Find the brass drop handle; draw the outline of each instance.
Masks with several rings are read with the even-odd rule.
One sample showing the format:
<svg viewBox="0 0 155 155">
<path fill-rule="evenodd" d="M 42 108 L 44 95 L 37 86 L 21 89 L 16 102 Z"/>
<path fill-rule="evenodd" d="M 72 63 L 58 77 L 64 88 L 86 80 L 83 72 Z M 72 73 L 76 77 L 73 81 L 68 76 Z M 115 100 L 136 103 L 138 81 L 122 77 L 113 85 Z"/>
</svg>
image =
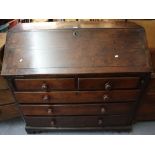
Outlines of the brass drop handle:
<svg viewBox="0 0 155 155">
<path fill-rule="evenodd" d="M 43 83 L 41 87 L 43 90 L 47 90 L 48 87 L 46 83 Z"/>
<path fill-rule="evenodd" d="M 105 90 L 111 90 L 112 88 L 111 84 L 108 82 L 106 83 L 105 84 Z"/>
<path fill-rule="evenodd" d="M 45 102 L 49 101 L 49 96 L 48 95 L 44 95 L 43 98 L 44 103 Z"/>
<path fill-rule="evenodd" d="M 101 119 L 98 120 L 98 125 L 102 125 L 103 124 L 103 120 Z"/>
<path fill-rule="evenodd" d="M 50 124 L 52 125 L 50 126 L 55 126 L 55 121 L 53 120 L 51 120 Z"/>
<path fill-rule="evenodd" d="M 104 95 L 103 98 L 104 101 L 108 101 L 110 98 L 108 95 Z"/>
<path fill-rule="evenodd" d="M 101 113 L 105 113 L 106 111 L 106 110 L 103 106 L 101 109 Z"/>
<path fill-rule="evenodd" d="M 48 111 L 47 109 L 48 114 L 52 114 L 53 113 L 53 109 L 52 108 L 48 108 Z"/>
</svg>

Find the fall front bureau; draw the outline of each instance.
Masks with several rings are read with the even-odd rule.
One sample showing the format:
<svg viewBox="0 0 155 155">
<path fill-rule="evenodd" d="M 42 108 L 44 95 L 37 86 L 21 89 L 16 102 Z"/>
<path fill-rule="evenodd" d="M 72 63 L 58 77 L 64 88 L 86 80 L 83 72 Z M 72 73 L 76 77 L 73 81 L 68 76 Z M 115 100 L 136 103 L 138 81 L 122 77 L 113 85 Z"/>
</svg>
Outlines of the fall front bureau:
<svg viewBox="0 0 155 155">
<path fill-rule="evenodd" d="M 10 30 L 7 36 L 4 59 L 3 63 L 2 74 L 8 81 L 18 104 L 18 106 L 26 124 L 26 132 L 49 130 L 94 130 L 117 129 L 127 129 L 131 128 L 138 107 L 143 93 L 150 77 L 151 68 L 149 61 L 149 54 L 144 29 L 141 27 L 132 23 L 122 23 L 124 22 L 112 23 L 71 22 L 61 23 L 24 24 L 20 24 Z"/>
</svg>

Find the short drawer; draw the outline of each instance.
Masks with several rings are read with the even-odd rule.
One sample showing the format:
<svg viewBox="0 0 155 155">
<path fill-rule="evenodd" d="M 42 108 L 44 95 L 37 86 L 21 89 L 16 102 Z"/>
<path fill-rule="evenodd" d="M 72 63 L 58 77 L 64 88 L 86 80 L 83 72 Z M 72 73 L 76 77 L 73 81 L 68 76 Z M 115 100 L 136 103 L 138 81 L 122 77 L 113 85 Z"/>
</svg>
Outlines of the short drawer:
<svg viewBox="0 0 155 155">
<path fill-rule="evenodd" d="M 114 78 L 110 77 L 112 78 L 80 78 L 78 79 L 79 85 L 79 89 L 82 90 L 106 90 L 123 89 L 137 89 L 139 87 L 140 83 L 140 78 L 138 77 L 115 77 L 117 78 L 113 77 Z"/>
<path fill-rule="evenodd" d="M 26 115 L 37 115 L 35 116 L 44 115 L 65 115 L 100 115 L 117 114 L 127 114 L 131 112 L 132 108 L 134 103 L 110 103 L 108 104 L 74 104 L 56 105 L 21 105 L 20 108 L 23 114 Z"/>
<path fill-rule="evenodd" d="M 111 126 L 124 125 L 128 125 L 129 123 L 129 118 L 126 116 L 117 115 L 119 116 L 114 115 L 116 116 L 106 116 L 102 117 L 98 116 L 73 116 L 55 117 L 39 117 L 25 116 L 25 118 L 27 126 L 38 127 L 55 127 L 59 128 L 64 127 L 68 128 L 83 127 L 96 127 Z"/>
<path fill-rule="evenodd" d="M 51 78 L 49 79 L 16 79 L 14 80 L 15 86 L 17 91 L 42 91 L 59 90 L 74 90 L 75 88 L 75 79 L 73 78 Z"/>
<path fill-rule="evenodd" d="M 18 109 L 16 105 L 17 104 L 12 103 L 12 104 L 0 106 L 0 121 L 9 119 L 20 116 Z"/>
<path fill-rule="evenodd" d="M 11 103 L 15 102 L 14 98 L 10 90 L 0 90 L 0 105 L 8 104 Z"/>
<path fill-rule="evenodd" d="M 15 92 L 15 94 L 16 98 L 19 103 L 82 103 L 89 102 L 87 103 L 94 102 L 111 102 L 130 101 L 136 101 L 139 94 L 140 90 L 126 90 L 120 91 L 117 90 L 108 92 L 102 91 L 69 91 L 63 92 L 65 91 L 53 92 Z"/>
</svg>

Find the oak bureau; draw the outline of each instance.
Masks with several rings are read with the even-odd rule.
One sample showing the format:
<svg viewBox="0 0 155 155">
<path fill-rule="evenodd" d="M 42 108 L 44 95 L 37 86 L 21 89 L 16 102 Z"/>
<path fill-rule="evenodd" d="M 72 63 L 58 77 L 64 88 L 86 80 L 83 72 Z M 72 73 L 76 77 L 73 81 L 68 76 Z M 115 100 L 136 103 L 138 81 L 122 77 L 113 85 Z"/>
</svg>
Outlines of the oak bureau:
<svg viewBox="0 0 155 155">
<path fill-rule="evenodd" d="M 41 23 L 19 24 L 13 28 L 8 32 L 5 49 L 2 71 L 2 75 L 7 79 L 16 99 L 18 106 L 26 124 L 26 130 L 29 134 L 34 131 L 44 131 L 49 130 L 53 131 L 64 130 L 104 130 L 113 129 L 120 130 L 131 129 L 136 113 L 140 103 L 141 97 L 149 80 L 151 71 L 150 58 L 144 29 L 136 24 L 121 22 L 110 23 L 104 22 L 61 22 L 54 22 L 52 23 Z"/>
</svg>

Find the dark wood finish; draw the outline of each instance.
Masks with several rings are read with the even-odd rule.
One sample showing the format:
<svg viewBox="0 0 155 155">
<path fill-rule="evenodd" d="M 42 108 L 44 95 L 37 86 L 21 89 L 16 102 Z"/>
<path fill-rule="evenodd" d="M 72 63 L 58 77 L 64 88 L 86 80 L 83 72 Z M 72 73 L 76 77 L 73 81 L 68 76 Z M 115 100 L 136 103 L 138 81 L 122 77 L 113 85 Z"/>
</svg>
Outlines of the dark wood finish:
<svg viewBox="0 0 155 155">
<path fill-rule="evenodd" d="M 117 115 L 115 116 L 80 116 L 74 116 L 56 117 L 34 117 L 26 116 L 25 119 L 27 123 L 27 126 L 45 127 L 58 127 L 62 128 L 68 127 L 72 128 L 89 127 L 101 127 L 106 125 L 107 126 L 125 125 L 128 125 L 129 123 L 129 119 L 126 117 L 121 116 Z"/>
<path fill-rule="evenodd" d="M 147 94 L 145 94 L 145 99 L 144 97 L 143 101 L 148 104 L 151 103 L 155 103 L 155 92 L 147 92 Z"/>
<path fill-rule="evenodd" d="M 118 114 L 128 114 L 131 112 L 132 108 L 132 107 L 134 103 L 110 103 L 106 104 L 69 104 L 61 105 L 63 104 L 55 105 L 20 105 L 20 108 L 24 115 L 43 115 L 41 116 L 48 115 L 46 116 L 51 115 L 101 115 Z"/>
<path fill-rule="evenodd" d="M 153 69 L 150 81 L 149 82 L 147 89 L 143 97 L 143 100 L 137 112 L 136 119 L 138 121 L 151 121 L 155 120 L 155 49 L 150 49 L 151 57 Z"/>
<path fill-rule="evenodd" d="M 105 90 L 122 89 L 137 89 L 139 87 L 140 83 L 140 81 L 139 77 L 113 77 L 111 78 L 79 78 L 79 89 L 82 90 Z"/>
<path fill-rule="evenodd" d="M 155 92 L 155 79 L 152 75 L 152 77 L 150 81 L 148 86 L 148 90 L 146 91 L 151 92 Z"/>
<path fill-rule="evenodd" d="M 139 109 L 139 113 L 143 112 L 142 113 L 142 115 L 146 116 L 144 115 L 150 115 L 155 114 L 155 102 L 152 103 L 148 102 L 149 103 L 142 104 L 141 108 Z"/>
<path fill-rule="evenodd" d="M 130 101 L 136 101 L 139 95 L 140 90 L 118 90 L 120 91 L 117 90 L 108 92 L 102 91 L 78 91 L 54 92 L 47 92 L 49 93 L 43 92 L 15 92 L 15 96 L 18 102 L 21 103 L 73 103 L 98 102 L 111 102 Z"/>
<path fill-rule="evenodd" d="M 137 113 L 137 118 L 136 116 L 137 121 L 154 121 L 155 119 L 155 113 L 147 113 L 143 114 L 145 113 L 141 110 L 141 111 Z M 153 108 L 151 107 L 149 106 L 149 108 Z M 145 111 L 145 110 L 144 109 L 144 111 Z"/>
<path fill-rule="evenodd" d="M 148 82 L 151 70 L 149 53 L 145 36 L 145 32 L 143 28 L 137 25 L 130 23 L 110 23 L 104 22 L 100 23 L 96 22 L 82 22 L 71 22 L 66 23 L 32 24 L 19 24 L 9 31 L 5 48 L 5 53 L 2 70 L 2 74 L 9 82 L 20 108 L 26 123 L 26 131 L 35 130 L 47 130 L 72 129 L 76 130 L 87 129 L 126 129 L 131 126 L 143 92 Z"/>
<path fill-rule="evenodd" d="M 0 105 L 12 103 L 16 102 L 15 101 L 15 100 L 10 90 L 0 90 Z"/>
<path fill-rule="evenodd" d="M 15 85 L 17 90 L 20 91 L 42 91 L 59 90 L 74 90 L 75 88 L 75 79 L 73 78 L 53 78 L 51 79 L 15 79 Z"/>
<path fill-rule="evenodd" d="M 11 104 L 1 106 L 0 104 L 0 121 L 2 121 L 14 118 L 19 116 L 20 115 L 16 104 L 13 103 Z"/>
</svg>

